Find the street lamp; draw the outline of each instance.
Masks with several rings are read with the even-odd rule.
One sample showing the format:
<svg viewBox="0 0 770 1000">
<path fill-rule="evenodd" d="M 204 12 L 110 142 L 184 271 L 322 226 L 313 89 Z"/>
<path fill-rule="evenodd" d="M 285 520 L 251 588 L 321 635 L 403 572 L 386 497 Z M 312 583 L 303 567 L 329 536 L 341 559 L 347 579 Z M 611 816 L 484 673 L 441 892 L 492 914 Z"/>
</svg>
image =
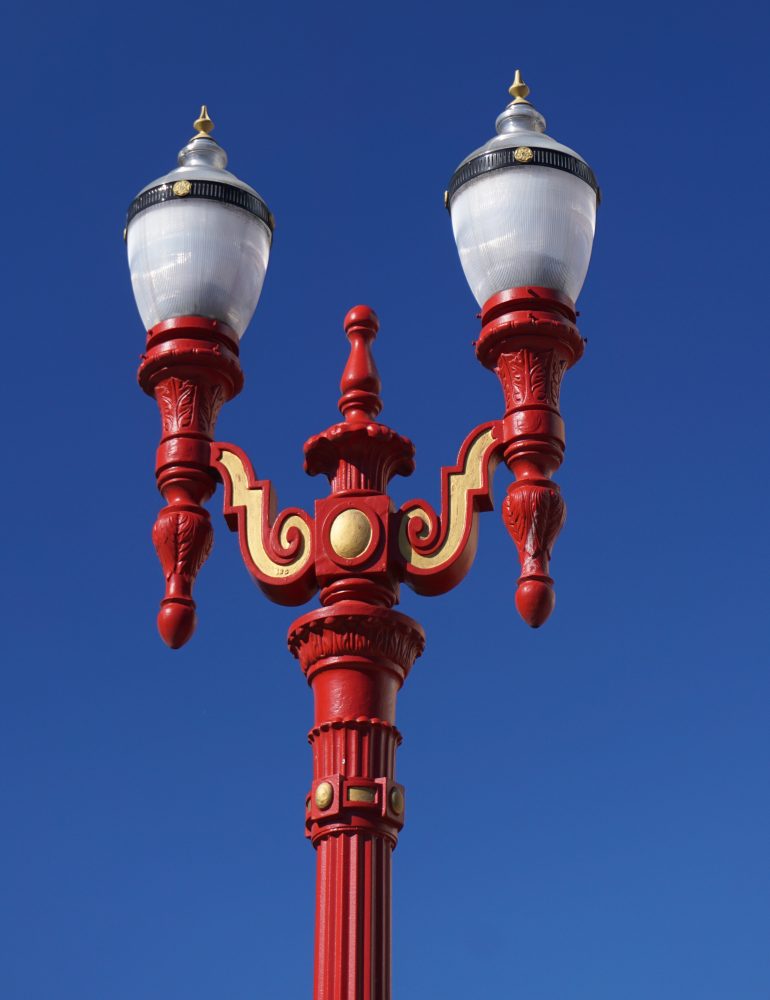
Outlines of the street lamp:
<svg viewBox="0 0 770 1000">
<path fill-rule="evenodd" d="M 130 271 L 136 303 L 146 329 L 187 316 L 211 317 L 228 326 L 232 339 L 239 339 L 252 317 L 260 295 L 268 262 L 274 222 L 268 208 L 255 190 L 226 170 L 227 154 L 209 135 L 214 126 L 204 106 L 195 124 L 196 134 L 178 155 L 178 167 L 145 187 L 129 207 L 126 237 Z"/>
<path fill-rule="evenodd" d="M 295 507 L 278 512 L 272 484 L 257 478 L 247 457 L 237 446 L 213 441 L 218 411 L 243 386 L 237 344 L 258 302 L 272 241 L 273 218 L 258 193 L 226 170 L 226 154 L 209 135 L 213 126 L 204 107 L 193 138 L 179 154 L 179 167 L 141 191 L 129 208 L 126 236 L 134 293 L 148 335 L 139 371 L 140 386 L 158 402 L 163 427 L 155 474 L 166 504 L 157 517 L 152 536 L 167 580 L 157 625 L 165 642 L 176 649 L 189 639 L 196 623 L 192 584 L 212 545 L 212 527 L 203 503 L 223 484 L 225 519 L 238 536 L 245 565 L 265 594 L 276 603 L 299 606 L 319 592 L 321 607 L 294 621 L 287 640 L 314 691 L 313 778 L 305 804 L 307 834 L 317 851 L 315 1000 L 386 1000 L 390 995 L 390 909 L 391 855 L 404 821 L 404 788 L 395 781 L 395 752 L 401 738 L 395 726 L 396 695 L 426 641 L 419 623 L 394 610 L 402 582 L 428 597 L 442 594 L 460 583 L 476 555 L 478 513 L 492 509 L 491 478 L 500 460 L 515 474 L 501 510 L 522 562 L 515 603 L 532 627 L 543 624 L 555 604 L 548 561 L 566 509 L 552 477 L 564 455 L 564 424 L 558 408 L 562 374 L 583 354 L 574 305 L 589 264 L 599 191 L 591 169 L 576 153 L 545 135 L 543 118 L 526 99 L 529 92 L 518 71 L 510 92 L 514 99 L 497 119 L 497 136 L 462 162 L 452 177 L 445 197 L 463 269 L 482 310 L 476 355 L 502 382 L 505 416 L 476 426 L 462 444 L 456 465 L 442 469 L 440 511 L 421 499 L 395 507 L 386 491 L 391 477 L 413 472 L 413 444 L 377 420 L 381 409 L 380 380 L 371 352 L 379 321 L 370 307 L 356 306 L 344 318 L 351 351 L 341 379 L 341 421 L 305 443 L 305 470 L 329 477 L 330 495 L 316 501 L 313 516 Z"/>
</svg>

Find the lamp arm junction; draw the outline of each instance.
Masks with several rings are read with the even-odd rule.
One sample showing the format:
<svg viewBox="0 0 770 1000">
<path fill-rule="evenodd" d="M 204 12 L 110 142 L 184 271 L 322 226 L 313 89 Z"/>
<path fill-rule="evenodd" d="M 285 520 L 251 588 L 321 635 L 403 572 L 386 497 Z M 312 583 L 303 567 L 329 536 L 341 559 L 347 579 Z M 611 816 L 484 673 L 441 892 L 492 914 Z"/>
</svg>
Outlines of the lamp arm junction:
<svg viewBox="0 0 770 1000">
<path fill-rule="evenodd" d="M 215 442 L 211 447 L 211 464 L 218 472 L 224 485 L 224 515 L 230 529 L 238 533 L 241 552 L 247 568 L 259 586 L 274 603 L 293 606 L 305 603 L 318 589 L 314 566 L 314 527 L 312 517 L 298 508 L 289 508 L 276 515 L 277 502 L 271 481 L 257 479 L 249 460 L 240 448 L 230 444 Z"/>
<path fill-rule="evenodd" d="M 468 435 L 462 445 L 455 466 L 441 468 L 441 505 L 440 514 L 425 500 L 412 500 L 402 505 L 397 545 L 404 562 L 404 582 L 418 593 L 429 596 L 440 595 L 455 587 L 468 572 L 476 554 L 478 535 L 478 514 L 493 510 L 492 481 L 495 469 L 503 457 L 503 444 L 502 422 L 496 421 L 479 425 Z"/>
</svg>

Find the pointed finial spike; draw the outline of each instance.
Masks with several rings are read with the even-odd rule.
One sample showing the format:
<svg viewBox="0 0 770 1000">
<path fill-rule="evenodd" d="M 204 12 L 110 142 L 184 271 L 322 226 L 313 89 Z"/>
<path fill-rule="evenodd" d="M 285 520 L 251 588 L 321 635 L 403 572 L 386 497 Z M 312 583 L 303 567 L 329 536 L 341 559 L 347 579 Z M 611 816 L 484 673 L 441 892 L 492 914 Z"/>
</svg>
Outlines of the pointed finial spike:
<svg viewBox="0 0 770 1000">
<path fill-rule="evenodd" d="M 194 127 L 196 130 L 196 137 L 207 137 L 214 127 L 214 123 L 209 117 L 206 105 L 203 105 L 199 116 L 194 123 Z"/>
<path fill-rule="evenodd" d="M 530 88 L 522 81 L 520 70 L 516 69 L 513 82 L 509 89 L 509 93 L 514 99 L 513 103 L 529 103 L 526 99 L 530 92 Z"/>
</svg>

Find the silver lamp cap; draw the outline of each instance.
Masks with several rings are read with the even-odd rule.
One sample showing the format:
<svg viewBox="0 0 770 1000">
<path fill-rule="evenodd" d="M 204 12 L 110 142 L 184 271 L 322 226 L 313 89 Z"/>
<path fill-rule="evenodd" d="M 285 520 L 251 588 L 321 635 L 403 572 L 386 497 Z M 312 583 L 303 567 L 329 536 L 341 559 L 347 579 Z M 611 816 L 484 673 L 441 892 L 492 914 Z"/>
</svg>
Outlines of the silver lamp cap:
<svg viewBox="0 0 770 1000">
<path fill-rule="evenodd" d="M 445 197 L 445 204 L 449 209 L 452 198 L 463 185 L 483 173 L 513 165 L 547 166 L 575 174 L 591 186 L 599 199 L 600 195 L 598 184 L 592 170 L 578 153 L 545 133 L 546 120 L 528 99 L 531 90 L 522 80 L 520 70 L 517 69 L 509 91 L 513 99 L 496 119 L 496 135 L 466 157 L 456 169 L 450 181 Z"/>
<path fill-rule="evenodd" d="M 275 226 L 275 219 L 262 198 L 253 188 L 226 169 L 228 160 L 226 151 L 208 134 L 215 128 L 204 104 L 199 116 L 194 123 L 196 133 L 177 155 L 177 167 L 145 186 L 134 199 L 128 209 L 126 225 L 126 231 L 135 217 L 141 212 L 162 202 L 179 198 L 201 198 L 211 201 L 219 201 L 242 209 L 257 217 L 268 227 L 271 237 Z"/>
</svg>

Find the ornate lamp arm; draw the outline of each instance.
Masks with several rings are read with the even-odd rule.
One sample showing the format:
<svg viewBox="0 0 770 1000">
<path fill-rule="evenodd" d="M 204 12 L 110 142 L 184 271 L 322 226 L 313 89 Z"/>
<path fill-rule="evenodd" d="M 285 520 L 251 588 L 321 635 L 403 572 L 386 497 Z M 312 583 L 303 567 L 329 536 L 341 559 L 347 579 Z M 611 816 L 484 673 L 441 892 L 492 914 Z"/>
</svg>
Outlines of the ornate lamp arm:
<svg viewBox="0 0 770 1000">
<path fill-rule="evenodd" d="M 456 466 L 441 468 L 441 514 L 437 515 L 433 507 L 424 500 L 412 500 L 401 506 L 403 514 L 398 536 L 399 551 L 404 561 L 404 581 L 419 594 L 434 596 L 447 592 L 459 583 L 469 570 L 476 553 L 478 530 L 478 513 L 493 510 L 492 491 L 493 473 L 502 458 L 502 422 L 496 421 L 476 427 L 463 442 Z"/>
<path fill-rule="evenodd" d="M 313 521 L 304 511 L 294 508 L 285 510 L 275 517 L 276 500 L 270 481 L 257 479 L 248 459 L 240 449 L 232 445 L 217 443 L 211 446 L 211 463 L 221 476 L 224 486 L 224 514 L 229 527 L 238 532 L 242 556 L 249 571 L 266 595 L 277 604 L 296 605 L 305 603 L 318 590 L 314 568 Z"/>
</svg>

